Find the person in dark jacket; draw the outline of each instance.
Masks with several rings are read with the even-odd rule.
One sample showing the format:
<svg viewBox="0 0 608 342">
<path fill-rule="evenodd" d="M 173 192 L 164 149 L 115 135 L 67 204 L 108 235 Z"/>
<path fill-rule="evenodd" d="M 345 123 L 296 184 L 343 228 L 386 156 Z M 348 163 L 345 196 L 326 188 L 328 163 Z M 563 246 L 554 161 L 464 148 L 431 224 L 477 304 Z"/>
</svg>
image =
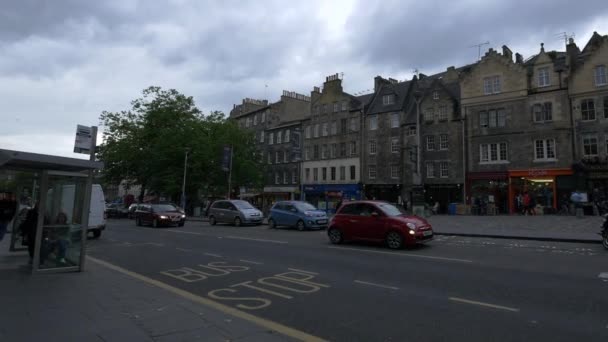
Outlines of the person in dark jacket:
<svg viewBox="0 0 608 342">
<path fill-rule="evenodd" d="M 16 199 L 15 194 L 11 193 L 1 193 L 0 196 L 0 241 L 2 241 L 7 230 L 8 226 L 13 219 L 17 211 L 17 203 Z"/>
<path fill-rule="evenodd" d="M 23 235 L 27 241 L 28 250 L 30 257 L 30 263 L 33 258 L 35 245 L 36 229 L 38 218 L 38 203 L 33 208 L 29 210 L 24 221 L 21 225 L 21 230 Z"/>
</svg>

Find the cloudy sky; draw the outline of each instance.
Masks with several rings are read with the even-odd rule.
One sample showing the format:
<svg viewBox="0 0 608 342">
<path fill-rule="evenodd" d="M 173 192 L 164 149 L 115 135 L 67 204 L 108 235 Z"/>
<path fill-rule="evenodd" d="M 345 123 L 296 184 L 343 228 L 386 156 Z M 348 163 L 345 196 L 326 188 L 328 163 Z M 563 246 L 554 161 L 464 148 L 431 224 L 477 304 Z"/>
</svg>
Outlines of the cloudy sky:
<svg viewBox="0 0 608 342">
<path fill-rule="evenodd" d="M 359 1 L 280 1 L 122 0 L 0 0 L 0 148 L 79 157 L 72 152 L 76 124 L 95 125 L 101 112 L 128 109 L 131 100 L 140 96 L 141 90 L 151 85 L 176 89 L 195 98 L 202 111 L 221 110 L 226 113 L 244 97 L 278 99 L 283 89 L 308 94 L 313 86 L 321 84 L 327 74 L 344 73 L 344 90 L 354 93 L 373 88 L 373 76 L 379 75 L 404 80 L 412 77 L 414 68 L 428 74 L 476 61 L 478 52 L 472 45 L 489 41 L 488 47 L 500 48 L 504 44 L 527 57 L 538 52 L 540 43 L 544 41 L 546 49 L 564 49 L 564 42 L 557 37 L 560 32 L 574 33 L 579 46 L 584 45 L 594 31 L 608 35 L 608 2 L 579 0 L 573 9 L 571 0 L 507 0 L 411 1 L 407 0 Z"/>
</svg>

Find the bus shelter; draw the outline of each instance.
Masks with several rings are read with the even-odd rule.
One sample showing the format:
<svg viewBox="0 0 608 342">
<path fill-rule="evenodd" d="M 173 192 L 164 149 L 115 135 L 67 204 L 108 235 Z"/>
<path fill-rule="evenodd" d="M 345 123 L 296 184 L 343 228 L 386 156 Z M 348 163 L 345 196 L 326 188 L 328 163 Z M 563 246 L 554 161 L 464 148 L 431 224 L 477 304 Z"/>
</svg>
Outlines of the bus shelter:
<svg viewBox="0 0 608 342">
<path fill-rule="evenodd" d="M 86 255 L 87 227 L 88 227 L 93 177 L 93 171 L 102 167 L 103 163 L 95 161 L 24 152 L 0 149 L 0 191 L 14 195 L 18 204 L 17 213 L 10 226 L 10 252 L 21 252 L 27 250 L 34 255 L 31 259 L 32 273 L 67 272 L 83 271 Z M 35 236 L 22 233 L 25 220 L 35 231 Z"/>
</svg>

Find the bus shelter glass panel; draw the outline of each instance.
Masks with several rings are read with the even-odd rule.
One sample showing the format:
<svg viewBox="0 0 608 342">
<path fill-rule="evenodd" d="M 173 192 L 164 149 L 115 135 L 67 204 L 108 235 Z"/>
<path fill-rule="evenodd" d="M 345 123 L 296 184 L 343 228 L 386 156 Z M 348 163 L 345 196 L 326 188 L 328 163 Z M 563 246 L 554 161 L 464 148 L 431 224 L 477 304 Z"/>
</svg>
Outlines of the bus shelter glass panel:
<svg viewBox="0 0 608 342">
<path fill-rule="evenodd" d="M 27 216 L 28 211 L 32 209 L 37 200 L 40 182 L 40 174 L 35 172 L 2 169 L 0 172 L 0 202 L 2 202 L 2 209 L 9 209 L 4 212 L 0 224 L 5 224 L 6 233 L 10 235 L 10 251 L 25 251 L 28 243 L 25 228 L 22 224 Z M 9 235 L 4 237 L 9 240 Z M 11 217 L 3 217 L 7 215 Z"/>
<path fill-rule="evenodd" d="M 42 231 L 42 240 L 40 246 L 40 260 L 39 269 L 48 269 L 80 266 L 82 249 L 83 227 L 82 221 L 87 177 L 73 177 L 48 175 L 48 187 Z"/>
</svg>

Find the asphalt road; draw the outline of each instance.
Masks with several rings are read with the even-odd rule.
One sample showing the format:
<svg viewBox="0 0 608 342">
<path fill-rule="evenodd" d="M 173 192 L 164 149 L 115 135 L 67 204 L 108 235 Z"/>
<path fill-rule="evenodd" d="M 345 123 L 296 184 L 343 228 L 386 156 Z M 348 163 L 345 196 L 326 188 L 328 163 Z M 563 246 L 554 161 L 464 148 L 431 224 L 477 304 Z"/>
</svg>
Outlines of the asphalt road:
<svg viewBox="0 0 608 342">
<path fill-rule="evenodd" d="M 266 226 L 250 227 L 211 226 L 202 222 L 188 222 L 184 228 L 160 228 L 136 227 L 132 220 L 110 220 L 101 239 L 89 241 L 89 255 L 189 292 L 328 340 L 339 341 L 608 341 L 608 279 L 602 278 L 608 270 L 608 252 L 598 245 L 453 237 L 440 237 L 426 246 L 393 252 L 381 246 L 360 244 L 330 245 L 324 231 L 269 230 Z"/>
</svg>

